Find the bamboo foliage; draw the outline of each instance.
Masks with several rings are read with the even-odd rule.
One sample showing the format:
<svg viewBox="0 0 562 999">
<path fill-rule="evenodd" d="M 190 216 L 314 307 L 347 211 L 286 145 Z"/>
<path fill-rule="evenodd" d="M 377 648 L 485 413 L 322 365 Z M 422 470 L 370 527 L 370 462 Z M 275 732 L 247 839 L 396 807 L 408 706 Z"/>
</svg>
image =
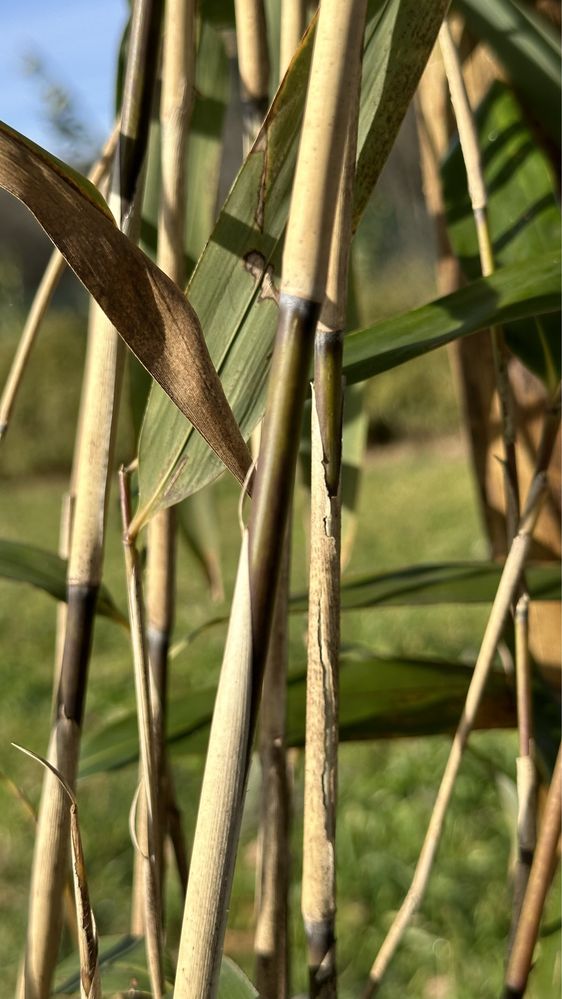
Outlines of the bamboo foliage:
<svg viewBox="0 0 562 999">
<path fill-rule="evenodd" d="M 17 999 L 48 999 L 52 992 L 70 844 L 79 935 L 80 975 L 73 986 L 86 999 L 101 999 L 100 966 L 106 992 L 126 989 L 164 999 L 172 976 L 175 999 L 249 999 L 258 992 L 222 954 L 256 730 L 262 771 L 255 938 L 257 985 L 262 999 L 287 999 L 292 991 L 289 921 L 291 791 L 286 746 L 305 746 L 302 897 L 310 999 L 336 999 L 338 993 L 336 828 L 339 741 L 454 730 L 453 741 L 411 886 L 372 967 L 365 998 L 375 994 L 427 887 L 468 738 L 477 726 L 514 726 L 510 681 L 492 669 L 506 623 L 516 603 L 519 853 L 505 998 L 524 995 L 560 833 L 560 753 L 537 841 L 535 825 L 535 777 L 527 595 L 557 599 L 560 579 L 528 560 L 560 422 L 560 385 L 546 407 L 542 439 L 523 513 L 519 511 L 514 429 L 501 322 L 559 309 L 560 281 L 558 251 L 495 271 L 481 158 L 457 52 L 445 23 L 440 40 L 465 158 L 480 250 L 482 279 L 436 302 L 345 335 L 350 243 L 408 106 L 446 10 L 447 0 L 420 5 L 414 0 L 323 0 L 301 42 L 307 5 L 293 0 L 267 6 L 274 25 L 280 15 L 284 80 L 267 116 L 269 69 L 264 0 L 234 0 L 247 158 L 187 287 L 183 289 L 198 238 L 186 235 L 186 152 L 190 130 L 205 129 L 206 95 L 196 92 L 200 117 L 190 122 L 195 89 L 195 38 L 208 40 L 220 66 L 222 4 L 195 8 L 194 0 L 135 1 L 132 9 L 118 146 L 108 202 L 78 175 L 0 122 L 0 184 L 30 207 L 63 255 L 49 269 L 19 354 L 27 353 L 64 258 L 92 294 L 88 348 L 70 492 L 61 523 L 60 557 L 0 540 L 0 575 L 39 586 L 60 600 L 51 737 L 40 805 L 30 895 L 26 950 Z M 488 325 L 492 327 L 504 426 L 509 552 L 504 567 L 461 562 L 416 566 L 341 583 L 342 414 L 346 387 Z M 139 760 L 139 783 L 129 819 L 136 860 L 132 930 L 143 937 L 147 963 L 138 976 L 99 958 L 96 926 L 90 906 L 75 794 L 95 612 L 123 623 L 123 617 L 102 583 L 105 530 L 124 355 L 123 338 L 155 379 L 135 460 L 120 472 L 121 513 L 136 705 L 132 740 L 127 717 L 106 719 L 82 762 L 83 775 Z M 168 676 L 175 609 L 175 503 L 212 480 L 221 462 L 239 479 L 250 511 L 242 539 L 218 687 L 190 685 L 188 698 L 168 704 Z M 340 647 L 340 612 L 385 606 L 421 606 L 450 601 L 493 603 L 474 669 L 459 662 L 379 654 L 356 644 Z M 296 465 L 312 363 L 310 560 L 307 595 L 290 596 L 291 519 Z M 197 756 L 209 737 L 189 874 L 165 736 Z M 153 89 L 162 51 L 160 179 L 151 191 L 149 218 L 140 217 Z M 174 847 L 184 898 L 180 941 L 164 923 L 165 836 Z M 308 613 L 307 664 L 288 670 L 289 612 Z M 244 440 L 266 407 L 255 468 Z M 559 363 L 544 335 L 549 392 L 560 377 Z M 146 610 L 138 532 L 147 524 Z M 134 246 L 142 224 L 150 254 L 157 248 L 157 266 Z M 192 631 L 183 647 L 226 618 L 222 614 Z M 140 501 L 133 513 L 129 474 L 138 471 Z M 178 956 L 173 975 L 165 974 L 165 941 Z M 218 156 L 221 111 L 209 130 Z M 204 156 L 200 155 L 192 187 L 198 197 Z M 205 190 L 201 218 L 210 216 L 212 195 Z"/>
</svg>

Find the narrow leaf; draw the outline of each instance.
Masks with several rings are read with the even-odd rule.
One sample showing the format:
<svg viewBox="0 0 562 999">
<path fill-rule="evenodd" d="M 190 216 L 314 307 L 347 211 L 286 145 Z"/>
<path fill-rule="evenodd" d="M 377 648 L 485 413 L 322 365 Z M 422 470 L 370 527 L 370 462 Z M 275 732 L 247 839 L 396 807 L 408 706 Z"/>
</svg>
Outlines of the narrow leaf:
<svg viewBox="0 0 562 999">
<path fill-rule="evenodd" d="M 25 582 L 45 591 L 59 601 L 67 601 L 67 562 L 54 553 L 31 545 L 0 539 L 0 577 L 19 582 Z M 97 613 L 126 626 L 128 625 L 127 618 L 118 608 L 106 587 L 102 585 L 99 590 L 96 608 Z"/>
<path fill-rule="evenodd" d="M 348 385 L 358 382 L 404 363 L 454 340 L 494 325 L 532 316 L 539 316 L 560 310 L 560 253 L 558 251 L 531 258 L 526 261 L 501 268 L 488 278 L 479 278 L 463 289 L 402 315 L 381 321 L 364 330 L 354 331 L 346 335 L 344 342 L 344 372 Z"/>
<path fill-rule="evenodd" d="M 462 663 L 428 658 L 380 657 L 366 648 L 343 646 L 341 656 L 339 741 L 433 734 L 453 731 L 463 705 L 472 672 L 471 667 Z M 168 743 L 180 753 L 201 755 L 206 752 L 215 695 L 213 688 L 189 692 L 188 696 L 176 698 L 169 708 Z M 81 776 L 119 768 L 137 759 L 136 717 L 131 713 L 105 725 L 85 739 L 82 755 Z M 503 674 L 492 674 L 479 718 L 480 727 L 511 727 L 516 723 L 514 699 Z M 306 689 L 306 677 L 303 671 L 290 677 L 288 683 L 288 746 L 304 746 Z"/>
</svg>

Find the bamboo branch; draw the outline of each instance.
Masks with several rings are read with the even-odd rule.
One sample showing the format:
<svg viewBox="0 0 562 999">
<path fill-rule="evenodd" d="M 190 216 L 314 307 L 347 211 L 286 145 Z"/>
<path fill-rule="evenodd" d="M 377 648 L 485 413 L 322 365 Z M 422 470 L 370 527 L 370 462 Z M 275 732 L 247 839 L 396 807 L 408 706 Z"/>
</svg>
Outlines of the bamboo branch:
<svg viewBox="0 0 562 999">
<path fill-rule="evenodd" d="M 263 0 L 235 0 L 236 34 L 243 114 L 243 151 L 245 157 L 253 143 L 267 110 L 269 102 L 269 79 L 270 71 L 265 10 Z"/>
<path fill-rule="evenodd" d="M 515 620 L 517 714 L 519 738 L 519 755 L 516 762 L 518 809 L 517 830 L 518 852 L 514 875 L 513 908 L 508 947 L 508 955 L 511 951 L 520 916 L 522 903 L 526 891 L 536 843 L 536 809 L 537 775 L 533 755 L 532 718 L 531 667 L 529 653 L 529 641 L 528 622 L 529 600 L 528 594 L 524 593 L 517 602 Z"/>
<path fill-rule="evenodd" d="M 443 830 L 446 815 L 466 745 L 474 724 L 496 649 L 514 598 L 519 586 L 532 539 L 532 534 L 547 488 L 546 472 L 553 449 L 560 420 L 560 398 L 547 411 L 535 471 L 518 531 L 512 542 L 504 567 L 469 687 L 462 715 L 458 725 L 409 891 L 379 951 L 370 973 L 370 978 L 364 993 L 365 999 L 375 995 L 393 956 L 413 915 L 423 899 Z"/>
<path fill-rule="evenodd" d="M 494 255 L 488 217 L 488 199 L 475 123 L 464 81 L 459 56 L 451 34 L 448 22 L 444 20 L 439 33 L 439 40 L 467 174 L 468 186 L 477 234 L 482 273 L 485 278 L 495 271 Z M 520 504 L 515 445 L 516 432 L 513 399 L 509 381 L 507 352 L 502 327 L 495 326 L 490 329 L 497 387 L 501 413 L 504 451 L 504 473 L 507 526 L 507 545 L 509 546 L 517 528 Z"/>
<path fill-rule="evenodd" d="M 503 999 L 522 999 L 525 992 L 530 971 L 534 949 L 538 935 L 542 913 L 555 868 L 561 828 L 562 751 L 559 747 L 558 754 L 544 811 L 534 858 L 506 973 Z"/>
<path fill-rule="evenodd" d="M 67 580 L 68 588 L 65 636 L 57 695 L 57 704 L 49 748 L 49 761 L 59 770 L 72 789 L 75 782 L 96 603 L 102 568 L 105 516 L 124 353 L 119 336 L 97 306 L 93 306 L 92 351 L 88 362 L 81 406 L 80 453 L 77 460 L 76 493 Z M 32 871 L 23 988 L 24 999 L 47 999 L 59 948 L 62 913 L 61 904 L 67 864 L 69 819 L 63 790 L 51 774 L 46 774 L 42 791 Z M 129 53 L 125 81 L 118 151 L 114 165 L 110 206 L 125 233 L 131 236 L 135 227 L 132 203 L 140 188 L 140 173 L 145 150 L 154 79 L 161 10 L 160 0 L 137 0 L 133 7 Z"/>
<path fill-rule="evenodd" d="M 286 72 L 306 27 L 306 0 L 282 0 L 281 5 L 280 42 L 280 77 L 282 78 Z"/>
<path fill-rule="evenodd" d="M 175 999 L 213 999 L 216 991 L 244 792 L 270 634 L 297 455 L 299 435 L 315 327 L 325 288 L 338 185 L 344 156 L 346 128 L 352 96 L 350 89 L 361 54 L 366 0 L 355 0 L 342 6 L 337 0 L 326 0 L 321 6 L 283 259 L 283 273 L 279 321 L 252 504 L 248 545 L 243 547 L 239 571 L 245 581 L 249 561 L 249 598 L 251 633 L 243 653 L 249 656 L 251 705 L 247 723 L 240 711 L 219 725 L 217 700 L 200 803 L 179 952 Z M 224 660 L 219 687 L 228 683 L 228 659 Z M 221 765 L 220 786 L 211 778 L 219 760 Z M 231 629 L 240 615 L 238 605 L 231 612 Z M 230 754 L 226 755 L 222 747 L 228 742 Z M 209 815 L 214 826 L 208 831 Z"/>
<path fill-rule="evenodd" d="M 195 0 L 168 0 L 165 10 L 162 65 L 162 85 L 160 111 L 161 131 L 161 196 L 158 226 L 157 263 L 182 289 L 185 283 L 184 235 L 186 204 L 186 185 L 185 170 L 188 134 L 193 104 L 195 73 Z M 166 761 L 165 740 L 167 692 L 168 653 L 174 617 L 176 518 L 172 508 L 160 512 L 149 522 L 147 544 L 147 592 L 146 597 L 148 650 L 162 717 L 161 740 L 155 748 L 158 779 L 158 816 L 160 881 L 163 891 L 165 854 L 164 844 L 168 815 L 168 802 L 171 786 L 167 778 L 169 768 Z M 132 929 L 138 932 L 142 925 L 142 878 L 135 877 L 135 887 L 132 910 Z M 180 812 L 175 808 L 176 827 Z"/>
<path fill-rule="evenodd" d="M 337 993 L 336 942 L 336 869 L 335 856 L 339 711 L 340 580 L 341 567 L 341 461 L 343 404 L 342 339 L 346 313 L 351 232 L 352 199 L 357 139 L 357 116 L 359 101 L 359 68 L 357 64 L 357 77 L 349 84 L 354 95 L 348 123 L 345 159 L 341 167 L 336 217 L 332 237 L 325 300 L 315 341 L 315 367 L 312 397 L 310 561 L 303 848 L 302 910 L 308 949 L 310 999 L 335 999 Z"/>
<path fill-rule="evenodd" d="M 30 308 L 14 358 L 0 400 L 0 440 L 6 435 L 17 395 L 40 327 L 67 263 L 61 253 L 56 248 L 52 253 Z M 119 125 L 116 124 L 101 152 L 100 157 L 88 175 L 88 179 L 98 188 L 105 179 L 110 169 L 119 134 Z"/>
<path fill-rule="evenodd" d="M 142 587 L 142 572 L 135 544 L 129 537 L 128 530 L 131 518 L 130 499 L 125 469 L 120 470 L 120 492 L 126 574 L 139 732 L 141 784 L 138 804 L 143 816 L 139 840 L 139 851 L 142 855 L 144 898 L 144 930 L 152 992 L 155 999 L 161 999 L 164 989 L 162 946 L 162 928 L 160 866 L 160 852 L 162 845 L 159 834 L 160 823 L 158 785 L 159 780 L 157 749 L 163 742 L 161 704 L 149 663 L 147 650 Z"/>
<path fill-rule="evenodd" d="M 256 987 L 262 999 L 286 999 L 289 994 L 289 941 L 288 936 L 290 857 L 290 828 L 291 803 L 286 751 L 286 693 L 288 658 L 288 604 L 289 598 L 291 523 L 288 524 L 269 648 L 263 683 L 259 731 L 259 752 L 262 778 L 261 789 L 259 840 L 259 858 L 256 877 L 257 888 L 256 923 L 254 946 L 256 957 Z"/>
</svg>

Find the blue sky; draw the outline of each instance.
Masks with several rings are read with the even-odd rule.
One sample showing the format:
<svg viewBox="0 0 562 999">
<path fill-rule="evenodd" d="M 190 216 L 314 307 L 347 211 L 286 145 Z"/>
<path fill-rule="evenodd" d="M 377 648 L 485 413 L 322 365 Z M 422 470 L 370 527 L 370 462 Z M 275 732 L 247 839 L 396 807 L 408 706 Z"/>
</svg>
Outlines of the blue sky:
<svg viewBox="0 0 562 999">
<path fill-rule="evenodd" d="M 102 140 L 110 129 L 113 116 L 113 95 L 116 55 L 128 11 L 127 0 L 14 0 L 3 4 L 0 19 L 0 118 L 54 153 L 62 151 L 45 119 L 44 106 L 41 99 L 41 83 L 35 78 L 28 78 L 22 68 L 27 54 L 40 57 L 51 80 L 62 86 L 72 97 L 81 118 L 91 122 L 91 132 Z"/>
</svg>

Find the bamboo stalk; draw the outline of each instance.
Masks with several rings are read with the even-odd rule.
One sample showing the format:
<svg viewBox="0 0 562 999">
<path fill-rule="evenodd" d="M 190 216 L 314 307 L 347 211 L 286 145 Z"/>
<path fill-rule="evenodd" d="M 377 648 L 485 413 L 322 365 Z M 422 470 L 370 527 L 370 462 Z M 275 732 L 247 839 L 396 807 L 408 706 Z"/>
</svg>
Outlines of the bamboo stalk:
<svg viewBox="0 0 562 999">
<path fill-rule="evenodd" d="M 249 656 L 251 703 L 247 723 L 242 709 L 227 716 L 220 715 L 218 694 L 199 809 L 180 945 L 175 990 L 176 999 L 213 999 L 216 991 L 244 792 L 268 646 L 297 455 L 299 435 L 315 327 L 325 288 L 338 185 L 344 156 L 346 127 L 351 99 L 350 82 L 355 79 L 361 51 L 366 0 L 356 0 L 344 5 L 327 0 L 321 5 L 283 260 L 283 273 L 279 321 L 252 504 L 248 544 L 243 546 L 239 571 L 245 586 L 249 575 L 248 623 L 252 628 L 243 653 Z M 230 628 L 241 616 L 235 593 Z M 227 661 L 225 657 L 219 687 L 228 683 Z M 219 784 L 213 778 L 219 760 L 221 765 Z"/>
<path fill-rule="evenodd" d="M 0 440 L 6 435 L 18 392 L 39 330 L 52 298 L 66 265 L 65 259 L 56 248 L 52 253 L 30 308 L 14 358 L 0 400 Z M 96 186 L 100 186 L 110 169 L 119 134 L 119 125 L 116 124 L 102 150 L 100 157 L 88 175 L 88 179 Z"/>
<path fill-rule="evenodd" d="M 247 532 L 244 532 L 242 547 L 227 638 L 213 715 L 194 841 L 177 966 L 174 996 L 206 999 L 216 995 L 225 927 L 246 783 L 246 758 L 249 737 L 252 691 L 251 658 L 251 613 Z"/>
<path fill-rule="evenodd" d="M 551 883 L 556 862 L 561 828 L 562 752 L 560 747 L 544 811 L 534 858 L 522 906 L 521 913 L 506 973 L 503 999 L 522 999 L 526 989 L 536 942 L 548 889 Z"/>
<path fill-rule="evenodd" d="M 136 698 L 139 729 L 141 784 L 138 804 L 143 813 L 142 832 L 138 837 L 139 851 L 142 855 L 144 914 L 143 923 L 152 993 L 155 999 L 161 999 L 164 992 L 160 865 L 161 840 L 159 834 L 160 821 L 158 785 L 159 777 L 157 747 L 163 744 L 161 704 L 148 658 L 142 587 L 142 572 L 134 540 L 129 537 L 128 530 L 131 518 L 130 500 L 126 473 L 123 468 L 120 473 L 120 493 L 123 528 L 123 540 L 134 667 Z"/>
<path fill-rule="evenodd" d="M 256 927 L 254 942 L 256 958 L 256 987 L 262 999 L 287 999 L 290 981 L 288 923 L 289 914 L 290 830 L 291 802 L 286 750 L 286 693 L 288 658 L 288 604 L 289 598 L 291 526 L 289 522 L 284 549 L 268 655 L 264 673 L 259 728 L 259 752 L 262 777 L 261 790 L 258 865 L 256 879 L 257 884 Z"/>
<path fill-rule="evenodd" d="M 531 671 L 529 652 L 529 632 L 528 628 L 529 598 L 526 592 L 517 601 L 515 621 L 516 661 L 516 684 L 519 743 L 519 755 L 516 762 L 518 809 L 517 830 L 518 852 L 514 875 L 513 909 L 507 954 L 511 952 L 531 869 L 536 841 L 536 807 L 537 775 L 533 755 Z"/>
<path fill-rule="evenodd" d="M 482 166 L 476 126 L 463 77 L 459 56 L 449 28 L 448 20 L 444 20 L 439 33 L 439 40 L 467 174 L 468 187 L 477 234 L 482 273 L 485 278 L 495 271 L 495 262 L 488 217 L 488 196 Z M 504 474 L 507 521 L 507 542 L 508 548 L 517 529 L 520 511 L 520 501 L 515 446 L 516 433 L 513 398 L 509 381 L 507 352 L 502 327 L 495 326 L 490 329 L 497 389 L 500 405 L 504 451 Z"/>
<path fill-rule="evenodd" d="M 67 580 L 68 590 L 65 636 L 58 687 L 57 704 L 49 748 L 49 761 L 60 771 L 70 787 L 74 788 L 79 750 L 96 601 L 101 578 L 105 515 L 124 352 L 119 337 L 96 305 L 94 311 L 92 338 L 95 344 L 87 369 L 88 378 L 83 387 L 82 421 L 76 483 L 76 497 Z M 68 810 L 62 788 L 51 774 L 46 774 L 42 791 L 32 871 L 23 988 L 24 999 L 47 999 L 59 948 L 62 912 L 61 903 L 68 857 Z M 114 166 L 110 206 L 128 236 L 134 233 L 133 201 L 139 189 L 154 78 L 161 9 L 160 0 L 137 0 L 133 8 L 129 55 L 126 72 L 118 150 Z"/>
<path fill-rule="evenodd" d="M 236 35 L 243 115 L 243 152 L 245 157 L 253 143 L 261 125 L 269 104 L 269 81 L 270 69 L 264 0 L 235 0 Z"/>
<path fill-rule="evenodd" d="M 186 204 L 186 186 L 185 169 L 188 135 L 193 103 L 195 76 L 195 0 L 168 0 L 165 8 L 162 65 L 162 85 L 160 109 L 161 133 L 161 195 L 158 225 L 157 263 L 182 289 L 185 283 L 184 231 Z M 158 791 L 160 882 L 163 888 L 164 872 L 164 841 L 167 823 L 170 785 L 166 778 L 168 770 L 165 748 L 168 654 L 174 618 L 176 519 L 173 508 L 160 511 L 149 523 L 147 543 L 147 586 L 146 599 L 148 648 L 162 719 L 160 743 L 155 747 L 158 778 Z M 136 877 L 132 911 L 132 931 L 138 932 L 142 926 L 142 887 L 142 879 Z M 177 820 L 180 812 L 176 807 L 175 814 Z"/>
<path fill-rule="evenodd" d="M 336 836 L 339 685 L 341 536 L 341 463 L 343 396 L 342 356 L 348 285 L 353 183 L 355 168 L 359 87 L 359 68 L 357 64 L 357 77 L 350 85 L 356 97 L 349 118 L 345 159 L 341 169 L 336 216 L 332 238 L 325 300 L 315 341 L 315 365 L 311 415 L 311 499 L 309 600 L 303 850 L 302 909 L 308 951 L 310 999 L 335 999 L 337 992 L 336 939 Z"/>
<path fill-rule="evenodd" d="M 282 78 L 286 72 L 306 27 L 306 3 L 302 0 L 281 0 L 280 46 L 280 77 Z"/>
<path fill-rule="evenodd" d="M 547 488 L 546 472 L 553 449 L 560 420 L 560 404 L 558 399 L 555 405 L 548 408 L 533 479 L 517 533 L 513 540 L 506 560 L 469 687 L 462 715 L 458 725 L 411 884 L 405 899 L 388 932 L 370 972 L 370 978 L 364 993 L 364 999 L 368 999 L 376 994 L 392 958 L 413 915 L 423 899 L 443 830 L 446 815 L 466 745 L 474 724 L 493 658 L 515 595 L 519 586 L 532 539 L 532 535 Z"/>
</svg>

